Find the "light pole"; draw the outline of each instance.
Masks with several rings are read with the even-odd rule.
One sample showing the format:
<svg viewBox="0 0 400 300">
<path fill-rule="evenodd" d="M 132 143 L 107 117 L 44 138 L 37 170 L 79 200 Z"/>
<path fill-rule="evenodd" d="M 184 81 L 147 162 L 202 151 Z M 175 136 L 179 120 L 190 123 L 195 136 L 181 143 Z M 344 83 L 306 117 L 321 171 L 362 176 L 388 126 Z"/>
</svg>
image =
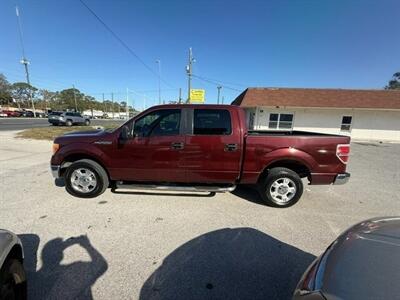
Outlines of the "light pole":
<svg viewBox="0 0 400 300">
<path fill-rule="evenodd" d="M 30 81 L 28 65 L 31 63 L 26 59 L 25 54 L 23 39 L 22 28 L 20 20 L 20 18 L 18 6 L 16 6 L 16 14 L 18 22 L 19 35 L 22 49 L 22 56 L 23 56 L 20 62 L 20 63 L 24 65 L 26 76 L 26 80 L 28 85 L 30 86 Z M 35 117 L 36 117 L 36 113 L 33 98 L 32 91 L 30 88 L 29 92 L 29 96 L 31 103 L 34 116 Z"/>
<path fill-rule="evenodd" d="M 75 112 L 78 112 L 77 105 L 76 94 L 75 90 L 75 86 L 73 85 L 72 84 L 74 96 L 75 108 Z"/>
<path fill-rule="evenodd" d="M 159 104 L 163 103 L 161 101 L 161 60 L 159 59 L 157 59 L 156 62 L 158 66 L 158 92 Z"/>
<path fill-rule="evenodd" d="M 217 104 L 220 104 L 220 91 L 222 87 L 223 86 L 217 86 L 218 93 L 217 100 Z"/>
<path fill-rule="evenodd" d="M 186 66 L 186 70 L 188 77 L 188 92 L 187 103 L 191 102 L 190 101 L 191 82 L 192 74 L 192 65 L 195 61 L 194 57 L 193 59 L 192 49 L 190 46 L 189 50 L 189 54 L 188 65 Z"/>
<path fill-rule="evenodd" d="M 129 117 L 129 109 L 128 105 L 129 97 L 129 88 L 127 88 L 126 91 L 126 118 L 128 121 Z"/>
</svg>

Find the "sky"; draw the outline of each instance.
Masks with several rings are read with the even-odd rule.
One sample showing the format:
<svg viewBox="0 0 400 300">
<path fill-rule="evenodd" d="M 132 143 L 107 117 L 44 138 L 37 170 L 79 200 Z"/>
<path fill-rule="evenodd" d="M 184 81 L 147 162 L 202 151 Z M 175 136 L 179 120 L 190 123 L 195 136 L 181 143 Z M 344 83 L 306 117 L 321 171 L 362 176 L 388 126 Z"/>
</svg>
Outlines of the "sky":
<svg viewBox="0 0 400 300">
<path fill-rule="evenodd" d="M 131 53 L 121 45 L 85 7 L 79 0 L 0 0 L 0 71 L 12 82 L 25 80 L 23 67 L 19 62 L 22 56 L 15 5 L 19 5 L 26 56 L 30 61 L 31 84 L 37 87 L 58 91 L 73 86 L 101 101 L 103 92 L 108 100 L 114 92 L 114 101 L 125 101 L 128 89 L 129 103 L 141 109 L 158 103 L 158 67 L 156 60 L 161 60 L 161 96 L 164 101 L 176 100 L 181 87 L 183 100 L 187 98 L 187 78 L 185 69 L 188 59 L 188 48 L 192 46 L 194 55 L 193 74 L 212 81 L 212 83 L 193 77 L 192 88 L 206 89 L 206 103 L 216 103 L 218 82 L 222 85 L 221 94 L 224 98 L 225 103 L 229 103 L 247 87 L 345 88 L 368 89 L 382 89 L 394 73 L 400 71 L 400 1 L 396 0 L 275 0 L 172 0 L 168 1 L 84 0 L 87 5 L 106 23 L 135 54 Z"/>
</svg>

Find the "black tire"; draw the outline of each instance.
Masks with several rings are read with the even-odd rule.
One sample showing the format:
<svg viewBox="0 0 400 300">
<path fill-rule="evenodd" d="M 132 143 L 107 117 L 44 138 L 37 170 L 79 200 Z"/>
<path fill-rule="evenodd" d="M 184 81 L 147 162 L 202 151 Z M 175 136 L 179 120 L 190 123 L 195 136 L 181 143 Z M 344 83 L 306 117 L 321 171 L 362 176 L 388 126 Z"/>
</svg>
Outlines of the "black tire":
<svg viewBox="0 0 400 300">
<path fill-rule="evenodd" d="M 289 169 L 285 168 L 278 167 L 272 169 L 268 171 L 268 174 L 261 179 L 258 185 L 258 189 L 261 197 L 267 205 L 274 207 L 284 208 L 289 207 L 295 204 L 301 198 L 303 191 L 303 184 L 301 179 L 297 173 Z M 288 193 L 281 195 L 279 192 L 280 188 L 273 187 L 273 184 L 278 185 L 276 186 L 282 185 L 282 193 Z M 288 189 L 292 189 L 294 186 L 294 192 L 288 192 Z M 289 179 L 287 184 L 284 181 L 285 179 Z"/>
<path fill-rule="evenodd" d="M 66 126 L 68 126 L 69 127 L 73 125 L 72 121 L 70 120 L 66 120 L 66 124 L 65 122 Z"/>
<path fill-rule="evenodd" d="M 109 184 L 109 179 L 107 174 L 103 167 L 96 162 L 89 159 L 83 159 L 75 162 L 68 167 L 64 175 L 65 186 L 68 193 L 76 197 L 83 198 L 92 198 L 96 197 L 100 195 L 108 188 Z M 71 179 L 74 171 L 81 168 L 87 169 L 93 173 L 96 179 L 96 185 L 92 191 L 86 192 L 81 192 L 75 189 L 72 184 Z"/>
<path fill-rule="evenodd" d="M 90 120 L 85 120 L 84 124 L 86 125 L 84 126 L 89 126 L 90 124 Z"/>
<path fill-rule="evenodd" d="M 0 299 L 8 299 L 23 300 L 27 299 L 27 289 L 26 276 L 25 271 L 22 264 L 19 260 L 15 259 L 6 259 L 3 266 L 0 270 Z"/>
</svg>

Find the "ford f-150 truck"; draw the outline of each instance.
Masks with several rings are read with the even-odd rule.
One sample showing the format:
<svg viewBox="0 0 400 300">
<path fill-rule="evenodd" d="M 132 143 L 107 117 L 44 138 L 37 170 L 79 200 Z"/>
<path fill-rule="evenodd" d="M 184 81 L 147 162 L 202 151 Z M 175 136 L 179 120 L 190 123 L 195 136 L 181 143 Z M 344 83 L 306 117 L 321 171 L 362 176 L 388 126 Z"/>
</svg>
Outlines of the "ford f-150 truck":
<svg viewBox="0 0 400 300">
<path fill-rule="evenodd" d="M 303 192 L 302 178 L 306 178 L 312 185 L 329 184 L 342 184 L 348 181 L 350 174 L 345 172 L 350 152 L 350 138 L 345 136 L 293 131 L 251 131 L 247 129 L 245 114 L 241 107 L 229 105 L 156 105 L 141 113 L 115 130 L 107 131 L 102 130 L 72 133 L 56 138 L 53 145 L 53 155 L 51 159 L 51 169 L 54 177 L 64 177 L 67 192 L 75 196 L 85 198 L 95 197 L 103 193 L 107 188 L 175 190 L 184 191 L 203 191 L 216 192 L 233 191 L 237 184 L 256 185 L 262 198 L 269 205 L 277 207 L 287 207 L 297 203 Z"/>
</svg>

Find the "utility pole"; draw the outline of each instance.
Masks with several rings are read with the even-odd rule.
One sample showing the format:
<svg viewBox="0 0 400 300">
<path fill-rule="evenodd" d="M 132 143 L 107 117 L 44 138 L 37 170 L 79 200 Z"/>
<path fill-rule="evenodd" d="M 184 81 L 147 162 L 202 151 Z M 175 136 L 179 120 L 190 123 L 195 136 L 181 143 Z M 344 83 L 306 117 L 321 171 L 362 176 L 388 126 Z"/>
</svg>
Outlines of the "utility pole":
<svg viewBox="0 0 400 300">
<path fill-rule="evenodd" d="M 104 93 L 102 93 L 102 99 L 104 107 L 104 114 L 103 115 L 107 113 L 107 109 L 104 97 Z"/>
<path fill-rule="evenodd" d="M 75 108 L 75 112 L 78 112 L 77 105 L 76 94 L 75 90 L 75 86 L 73 85 L 72 84 L 74 96 Z"/>
<path fill-rule="evenodd" d="M 111 105 L 112 111 L 112 119 L 114 119 L 114 94 L 112 91 L 111 95 L 112 107 Z"/>
<path fill-rule="evenodd" d="M 128 121 L 129 117 L 129 109 L 128 105 L 129 97 L 129 88 L 127 88 L 126 91 L 126 118 Z"/>
<path fill-rule="evenodd" d="M 157 59 L 156 62 L 158 66 L 158 90 L 159 106 L 162 103 L 161 98 L 161 60 L 159 59 Z"/>
<path fill-rule="evenodd" d="M 217 100 L 217 104 L 220 104 L 220 91 L 222 87 L 223 86 L 217 86 L 218 93 Z"/>
<path fill-rule="evenodd" d="M 22 58 L 20 62 L 20 63 L 24 65 L 24 67 L 26 75 L 26 80 L 28 85 L 30 86 L 30 79 L 28 66 L 30 63 L 26 57 L 25 54 L 25 52 L 23 40 L 22 27 L 21 25 L 19 11 L 18 6 L 16 6 L 16 13 L 18 24 L 19 34 L 22 51 Z M 32 91 L 30 88 L 29 92 L 29 96 L 33 112 L 35 118 L 36 116 L 36 112 L 33 99 Z"/>
<path fill-rule="evenodd" d="M 193 59 L 192 49 L 190 46 L 189 51 L 189 57 L 188 64 L 186 67 L 186 69 L 188 77 L 188 92 L 187 103 L 191 102 L 190 101 L 191 82 L 192 76 L 192 65 L 195 61 L 194 57 Z"/>
<path fill-rule="evenodd" d="M 222 96 L 222 104 L 224 104 L 224 96 Z"/>
<path fill-rule="evenodd" d="M 182 102 L 182 90 L 183 89 L 179 88 L 179 96 L 178 103 L 181 104 Z"/>
</svg>

